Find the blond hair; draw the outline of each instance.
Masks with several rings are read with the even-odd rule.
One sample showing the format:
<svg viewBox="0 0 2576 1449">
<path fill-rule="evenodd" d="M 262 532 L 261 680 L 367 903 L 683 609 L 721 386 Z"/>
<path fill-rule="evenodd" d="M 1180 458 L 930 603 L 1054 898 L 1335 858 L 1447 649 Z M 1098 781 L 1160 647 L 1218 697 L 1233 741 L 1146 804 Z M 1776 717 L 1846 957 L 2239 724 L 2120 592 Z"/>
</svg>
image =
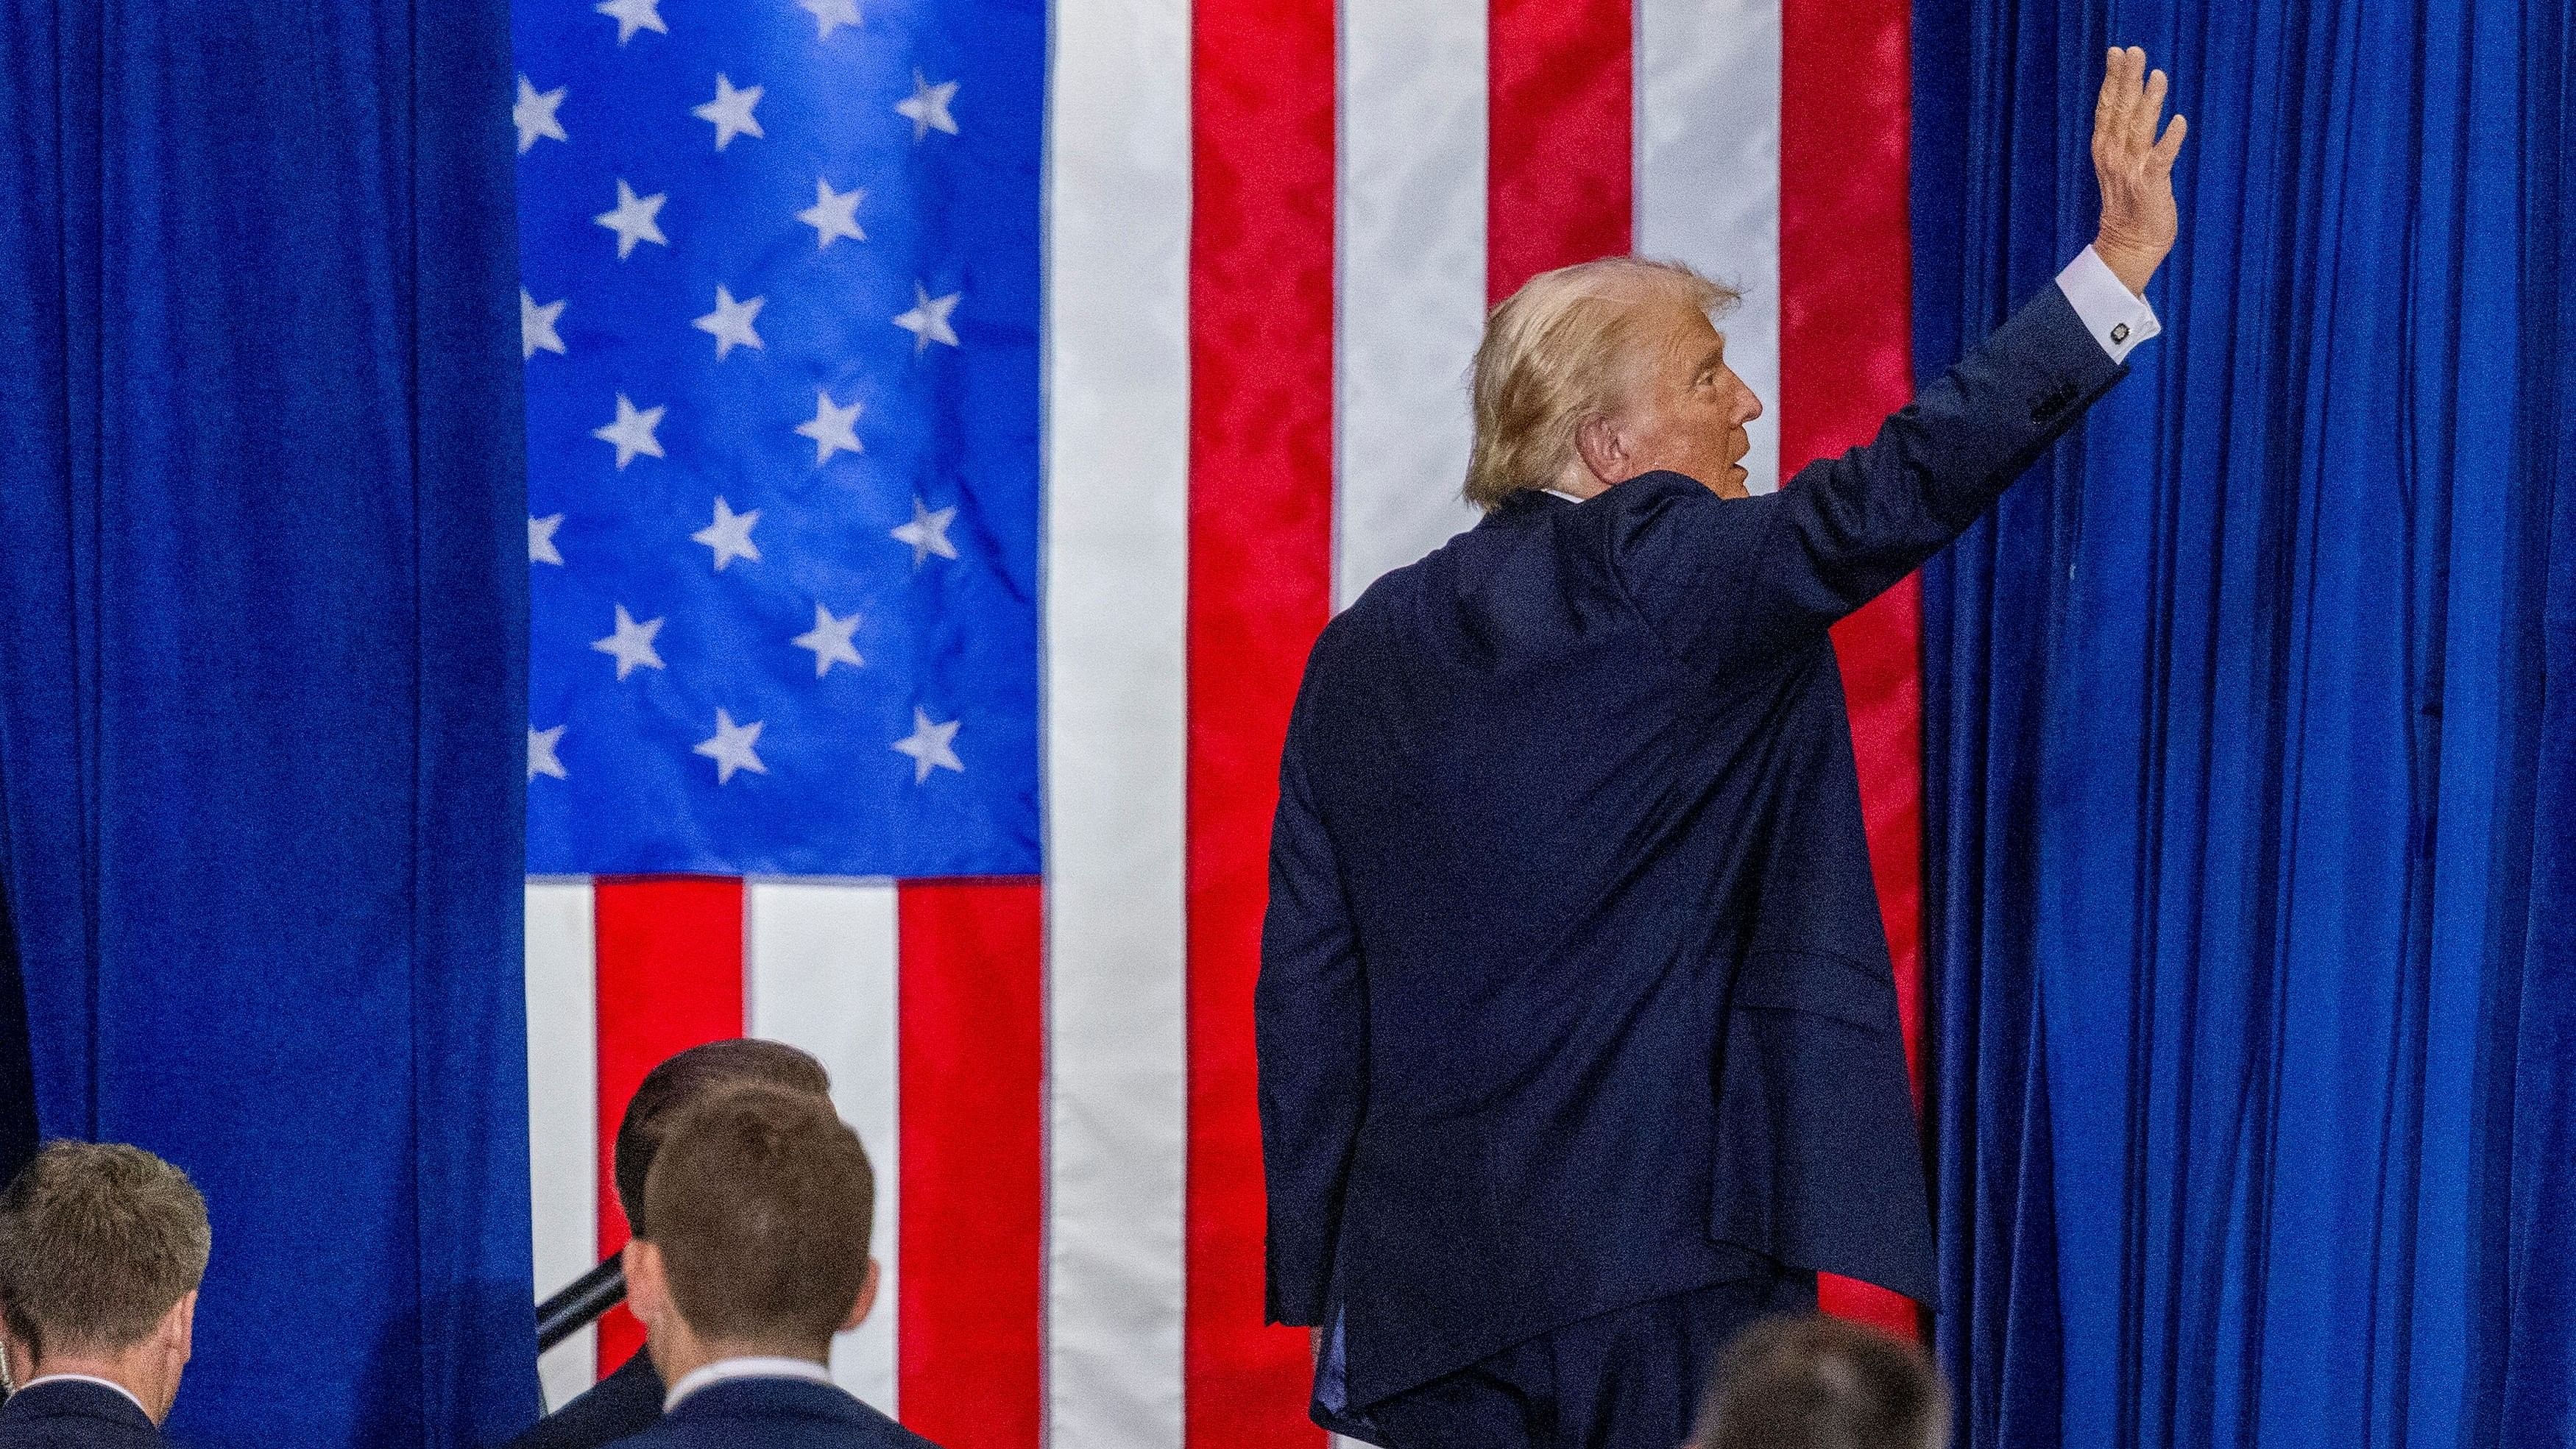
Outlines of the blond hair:
<svg viewBox="0 0 2576 1449">
<path fill-rule="evenodd" d="M 1475 436 L 1463 492 L 1466 500 L 1489 512 L 1514 493 L 1550 488 L 1563 476 L 1576 454 L 1576 434 L 1583 421 L 1612 409 L 1629 379 L 1623 362 L 1649 298 L 1668 295 L 1713 316 L 1737 302 L 1741 294 L 1676 262 L 1621 255 L 1561 268 L 1534 277 L 1492 311 L 1474 363 L 1471 387 Z"/>
<path fill-rule="evenodd" d="M 114 1354 L 143 1341 L 178 1301 L 199 1286 L 210 1255 L 210 1228 L 203 1199 L 182 1171 L 147 1151 L 126 1145 L 57 1141 L 46 1144 L 0 1195 L 0 1311 L 10 1332 L 37 1361 L 51 1354 Z"/>
</svg>

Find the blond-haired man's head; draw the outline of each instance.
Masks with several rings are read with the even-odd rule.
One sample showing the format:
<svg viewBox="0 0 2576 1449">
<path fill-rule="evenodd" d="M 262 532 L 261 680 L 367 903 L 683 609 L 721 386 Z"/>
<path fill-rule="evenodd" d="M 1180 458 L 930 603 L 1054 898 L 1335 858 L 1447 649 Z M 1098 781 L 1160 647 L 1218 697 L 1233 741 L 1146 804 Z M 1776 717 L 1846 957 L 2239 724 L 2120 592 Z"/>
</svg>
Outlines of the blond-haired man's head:
<svg viewBox="0 0 2576 1449">
<path fill-rule="evenodd" d="M 192 1349 L 193 1312 L 212 1243 L 205 1202 L 182 1171 L 147 1151 L 128 1145 L 58 1141 L 45 1145 L 0 1195 L 0 1326 L 5 1326 L 8 1363 L 14 1383 L 54 1374 L 79 1374 L 115 1382 L 132 1394 L 155 1423 L 166 1417 Z"/>
<path fill-rule="evenodd" d="M 1761 414 L 1762 404 L 1726 364 L 1723 339 L 1712 319 L 1738 301 L 1737 293 L 1676 263 L 1615 256 L 1552 271 L 1534 278 L 1492 312 L 1474 364 L 1472 391 L 1475 438 L 1464 492 L 1468 501 L 1490 512 L 1515 494 L 1552 489 L 1585 498 L 1648 471 L 1677 471 L 1728 497 L 1745 496 L 1746 425 Z"/>
</svg>

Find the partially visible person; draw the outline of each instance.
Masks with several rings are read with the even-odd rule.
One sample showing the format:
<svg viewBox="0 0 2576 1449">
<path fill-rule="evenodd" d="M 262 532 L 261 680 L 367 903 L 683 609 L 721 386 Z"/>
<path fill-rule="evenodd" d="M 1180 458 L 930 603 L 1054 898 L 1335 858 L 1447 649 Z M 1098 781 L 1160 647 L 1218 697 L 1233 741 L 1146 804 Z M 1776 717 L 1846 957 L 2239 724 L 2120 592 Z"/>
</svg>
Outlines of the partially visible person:
<svg viewBox="0 0 2576 1449">
<path fill-rule="evenodd" d="M 1944 1449 L 1948 1438 L 1947 1397 L 1938 1375 L 1920 1348 L 1863 1326 L 1822 1315 L 1768 1319 L 1746 1330 L 1726 1349 L 1712 1377 L 1690 1449 Z"/>
<path fill-rule="evenodd" d="M 829 1101 L 829 1074 L 815 1058 L 792 1045 L 738 1037 L 704 1044 L 667 1057 L 646 1075 L 625 1109 L 614 1145 L 614 1187 L 632 1236 L 647 1234 L 644 1182 L 671 1123 L 715 1092 L 749 1084 L 763 1084 Z M 513 1440 L 507 1449 L 593 1449 L 644 1430 L 660 1418 L 666 1387 L 647 1352 L 638 1350 L 618 1369 Z"/>
<path fill-rule="evenodd" d="M 669 1388 L 661 1422 L 624 1442 L 636 1449 L 706 1449 L 750 1444 L 788 1449 L 909 1449 L 930 1444 L 832 1383 L 827 1367 L 832 1337 L 863 1322 L 874 1305 L 881 1273 L 869 1252 L 876 1196 L 872 1167 L 855 1133 L 811 1095 L 749 1085 L 712 1096 L 674 1122 L 646 1178 L 646 1229 L 623 1250 L 630 1305 L 647 1327 L 649 1352 Z"/>
<path fill-rule="evenodd" d="M 0 1195 L 0 1331 L 14 1393 L 0 1409 L 0 1449 L 126 1449 L 157 1444 L 191 1354 L 193 1318 L 212 1235 L 203 1199 L 182 1171 L 147 1151 L 128 1145 L 58 1141 L 45 1145 Z"/>
</svg>

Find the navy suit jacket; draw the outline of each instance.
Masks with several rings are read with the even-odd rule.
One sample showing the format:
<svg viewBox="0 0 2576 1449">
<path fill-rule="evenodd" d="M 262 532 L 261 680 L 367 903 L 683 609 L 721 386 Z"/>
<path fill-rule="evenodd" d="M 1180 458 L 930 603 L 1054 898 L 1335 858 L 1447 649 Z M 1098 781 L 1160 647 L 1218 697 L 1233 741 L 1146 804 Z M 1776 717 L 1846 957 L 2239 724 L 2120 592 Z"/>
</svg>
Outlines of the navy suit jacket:
<svg viewBox="0 0 2576 1449">
<path fill-rule="evenodd" d="M 627 1437 L 653 1425 L 661 1418 L 665 1387 L 646 1350 L 638 1349 L 625 1364 L 511 1441 L 506 1449 L 594 1449 Z"/>
<path fill-rule="evenodd" d="M 1522 494 L 1421 562 L 1386 575 L 1327 627 L 1311 654 L 1284 748 L 1256 1013 L 1272 1321 L 1343 1324 L 1347 1403 L 1361 1407 L 1562 1324 L 1738 1275 L 1764 1261 L 1855 1276 L 1928 1301 L 1933 1283 L 1926 1191 L 1886 944 L 1870 869 L 1840 676 L 1826 630 L 1947 544 L 2122 374 L 2053 285 L 1857 450 L 1803 469 L 1780 493 L 1729 502 L 1677 474 L 1646 474 L 1584 502 Z"/>
<path fill-rule="evenodd" d="M 154 1422 L 130 1400 L 110 1388 L 86 1382 L 69 1380 L 38 1384 L 10 1396 L 0 1407 L 0 1449 L 155 1449 L 164 1442 Z"/>
<path fill-rule="evenodd" d="M 794 1379 L 741 1379 L 720 1381 L 693 1392 L 650 1428 L 618 1443 L 636 1449 L 855 1449 L 938 1449 L 927 1441 L 836 1386 Z"/>
</svg>

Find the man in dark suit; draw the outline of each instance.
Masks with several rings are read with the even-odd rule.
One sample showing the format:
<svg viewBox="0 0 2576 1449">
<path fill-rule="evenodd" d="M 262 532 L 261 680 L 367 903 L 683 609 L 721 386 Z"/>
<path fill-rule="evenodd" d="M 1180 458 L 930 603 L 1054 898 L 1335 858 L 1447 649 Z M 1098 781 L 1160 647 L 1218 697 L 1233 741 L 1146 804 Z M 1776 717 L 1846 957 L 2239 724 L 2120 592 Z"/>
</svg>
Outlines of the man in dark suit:
<svg viewBox="0 0 2576 1449">
<path fill-rule="evenodd" d="M 193 1315 L 212 1240 L 204 1202 L 182 1171 L 135 1146 L 57 1141 L 42 1148 L 0 1195 L 0 1328 L 14 1392 L 0 1409 L 0 1449 L 136 1449 L 157 1444 L 191 1352 Z"/>
<path fill-rule="evenodd" d="M 623 1443 L 638 1449 L 724 1449 L 747 1444 L 793 1449 L 931 1449 L 925 1441 L 833 1384 L 827 1368 L 832 1337 L 863 1322 L 875 1301 L 880 1270 L 870 1254 L 875 1189 L 872 1169 L 856 1135 L 813 1095 L 749 1085 L 715 1094 L 676 1119 L 656 1156 L 645 1186 L 647 1236 L 637 1236 L 623 1252 L 631 1306 L 648 1329 L 648 1350 L 669 1388 L 660 1422 Z"/>
<path fill-rule="evenodd" d="M 644 1182 L 670 1123 L 716 1091 L 747 1084 L 766 1084 L 828 1101 L 829 1078 L 820 1061 L 793 1046 L 758 1039 L 738 1038 L 708 1043 L 682 1051 L 656 1065 L 641 1082 L 624 1111 L 613 1148 L 615 1193 L 633 1236 L 646 1233 Z M 646 1350 L 635 1351 L 623 1365 L 511 1442 L 509 1449 L 594 1449 L 650 1427 L 661 1417 L 665 1386 Z"/>
<path fill-rule="evenodd" d="M 2184 128 L 2156 135 L 2166 82 L 2134 51 L 2113 51 L 2095 119 L 2101 232 L 2052 286 L 1853 453 L 1813 464 L 1776 495 L 1746 497 L 1744 428 L 1761 406 L 1728 368 L 1709 314 L 1732 296 L 1681 268 L 1620 257 L 1541 276 L 1494 312 L 1474 370 L 1475 441 L 1467 492 L 1487 518 L 1422 562 L 1387 575 L 1327 628 L 1313 651 L 1286 740 L 1256 1012 L 1269 1221 L 1268 1316 L 1317 1329 L 1316 1419 L 1376 1444 L 1668 1449 L 1683 1440 L 1715 1350 L 1751 1317 L 1813 1306 L 1818 1269 L 1930 1297 L 1930 1230 L 1891 972 L 1866 850 L 1844 700 L 1826 629 L 1949 543 L 2112 384 L 2156 322 L 2140 294 L 2177 232 L 2170 171 Z"/>
</svg>

